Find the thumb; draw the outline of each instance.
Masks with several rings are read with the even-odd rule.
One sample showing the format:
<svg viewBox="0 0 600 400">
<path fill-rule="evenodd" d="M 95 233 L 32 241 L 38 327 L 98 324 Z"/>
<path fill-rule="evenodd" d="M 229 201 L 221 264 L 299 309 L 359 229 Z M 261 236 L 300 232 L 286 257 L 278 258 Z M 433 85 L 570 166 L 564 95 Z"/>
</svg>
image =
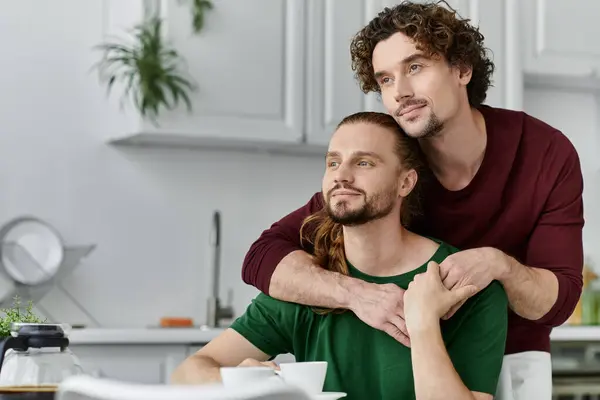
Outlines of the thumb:
<svg viewBox="0 0 600 400">
<path fill-rule="evenodd" d="M 428 264 L 427 273 L 432 274 L 438 277 L 439 277 L 439 264 L 434 261 L 430 261 Z"/>
<path fill-rule="evenodd" d="M 463 301 L 474 295 L 478 292 L 478 288 L 474 285 L 469 285 L 462 287 L 453 290 L 449 293 L 453 293 L 454 299 L 456 303 Z"/>
</svg>

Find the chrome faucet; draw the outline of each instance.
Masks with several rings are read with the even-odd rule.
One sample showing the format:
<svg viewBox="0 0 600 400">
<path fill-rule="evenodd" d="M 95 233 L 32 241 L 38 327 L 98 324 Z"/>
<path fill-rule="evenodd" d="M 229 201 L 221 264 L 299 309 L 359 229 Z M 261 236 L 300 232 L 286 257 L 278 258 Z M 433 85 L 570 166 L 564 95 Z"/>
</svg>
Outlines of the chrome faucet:
<svg viewBox="0 0 600 400">
<path fill-rule="evenodd" d="M 221 320 L 226 319 L 232 319 L 234 315 L 233 309 L 231 305 L 232 290 L 230 289 L 228 299 L 229 305 L 225 306 L 221 306 L 221 301 L 219 297 L 220 269 L 221 232 L 221 217 L 219 211 L 215 211 L 213 215 L 213 219 L 210 242 L 212 251 L 212 293 L 207 302 L 207 321 L 206 326 L 213 328 L 220 327 Z"/>
</svg>

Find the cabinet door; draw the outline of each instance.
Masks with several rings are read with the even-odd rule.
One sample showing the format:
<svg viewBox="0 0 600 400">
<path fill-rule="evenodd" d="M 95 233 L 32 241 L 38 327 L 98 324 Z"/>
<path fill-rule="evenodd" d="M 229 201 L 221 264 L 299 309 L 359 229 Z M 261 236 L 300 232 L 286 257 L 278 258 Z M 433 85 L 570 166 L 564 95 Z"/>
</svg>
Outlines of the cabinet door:
<svg viewBox="0 0 600 400">
<path fill-rule="evenodd" d="M 172 372 L 187 356 L 187 345 L 71 345 L 70 348 L 79 359 L 86 373 L 95 376 L 131 382 L 151 384 L 164 384 L 169 382 Z"/>
<path fill-rule="evenodd" d="M 307 139 L 309 143 L 327 145 L 336 125 L 347 115 L 369 109 L 368 98 L 360 90 L 351 68 L 350 51 L 350 44 L 352 37 L 369 21 L 368 6 L 371 0 L 308 0 L 307 37 L 308 42 L 307 63 Z"/>
<path fill-rule="evenodd" d="M 194 112 L 188 113 L 184 105 L 170 112 L 162 111 L 158 128 L 143 120 L 138 120 L 133 128 L 150 134 L 208 138 L 279 142 L 299 142 L 303 140 L 304 117 L 304 71 L 305 5 L 303 0 L 215 1 L 213 9 L 206 11 L 204 29 L 198 34 L 192 33 L 191 10 L 192 1 L 142 0 L 143 13 L 157 8 L 165 23 L 164 30 L 165 39 L 174 46 L 183 58 L 182 64 L 197 85 L 197 91 L 190 95 Z M 115 23 L 124 21 L 123 14 L 131 14 L 130 10 L 137 8 L 127 3 L 136 1 L 109 0 L 111 9 L 108 15 L 113 19 L 109 24 L 111 32 L 115 30 Z"/>
<path fill-rule="evenodd" d="M 547 75 L 559 78 L 590 78 L 597 77 L 600 73 L 600 47 L 597 39 L 600 35 L 600 25 L 597 20 L 600 15 L 600 2 L 585 0 L 529 0 L 519 2 L 522 16 L 523 69 L 527 75 Z"/>
</svg>

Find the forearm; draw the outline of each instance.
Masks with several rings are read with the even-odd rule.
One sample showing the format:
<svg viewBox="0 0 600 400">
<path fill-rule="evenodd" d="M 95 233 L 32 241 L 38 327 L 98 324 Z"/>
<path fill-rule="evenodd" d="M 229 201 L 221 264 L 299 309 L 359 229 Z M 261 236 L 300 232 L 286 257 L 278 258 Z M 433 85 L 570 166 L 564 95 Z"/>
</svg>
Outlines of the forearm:
<svg viewBox="0 0 600 400">
<path fill-rule="evenodd" d="M 308 253 L 299 250 L 291 253 L 284 257 L 278 265 L 271 278 L 269 289 L 270 296 L 284 301 L 326 308 L 348 308 L 351 300 L 351 293 L 362 285 L 362 281 L 344 275 L 336 272 L 332 272 L 314 264 L 313 259 Z"/>
<path fill-rule="evenodd" d="M 446 349 L 442 337 L 439 322 L 416 332 L 411 331 L 411 354 L 416 397 L 417 400 L 434 400 L 439 399 L 474 400 L 475 398 L 472 393 L 464 384 L 453 366 Z"/>
<path fill-rule="evenodd" d="M 171 377 L 171 384 L 205 384 L 221 381 L 220 368 L 222 366 L 213 359 L 209 357 L 198 355 L 192 355 L 185 360 L 174 372 Z"/>
<path fill-rule="evenodd" d="M 503 286 L 507 295 L 510 307 L 515 313 L 523 318 L 531 320 L 537 320 L 543 317 L 550 311 L 557 300 L 559 287 L 558 279 L 554 273 L 548 270 L 544 269 L 529 267 L 521 264 L 512 257 L 507 256 L 507 267 L 499 279 Z"/>
</svg>

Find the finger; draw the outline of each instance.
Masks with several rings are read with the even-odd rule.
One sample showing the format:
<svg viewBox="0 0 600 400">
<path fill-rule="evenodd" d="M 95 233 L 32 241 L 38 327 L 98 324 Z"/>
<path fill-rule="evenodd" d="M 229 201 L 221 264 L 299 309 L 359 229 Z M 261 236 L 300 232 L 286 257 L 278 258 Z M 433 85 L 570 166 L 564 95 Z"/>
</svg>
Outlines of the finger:
<svg viewBox="0 0 600 400">
<path fill-rule="evenodd" d="M 450 263 L 448 259 L 449 259 L 449 255 L 443 262 L 439 264 L 439 272 L 440 278 L 443 282 L 447 277 L 451 269 L 449 267 Z"/>
<path fill-rule="evenodd" d="M 276 370 L 280 370 L 280 368 L 275 362 L 271 361 L 268 361 L 261 363 L 266 366 Z"/>
<path fill-rule="evenodd" d="M 406 324 L 404 319 L 396 315 L 391 318 L 390 323 L 391 323 L 401 331 L 401 333 L 407 337 L 409 337 L 408 331 L 406 327 Z"/>
<path fill-rule="evenodd" d="M 468 286 L 461 287 L 456 289 L 450 292 L 453 294 L 455 302 L 458 303 L 463 302 L 470 297 L 477 293 L 478 289 L 475 285 L 466 285 Z"/>
<path fill-rule="evenodd" d="M 453 290 L 457 283 L 458 283 L 458 279 L 455 274 L 448 273 L 448 274 L 445 279 L 442 280 L 442 284 L 449 290 Z"/>
<path fill-rule="evenodd" d="M 398 306 L 395 311 L 396 311 L 396 315 L 400 317 L 400 318 L 404 320 L 405 317 L 404 312 L 404 304 L 402 300 L 402 303 L 398 305 Z"/>
<path fill-rule="evenodd" d="M 433 261 L 431 261 L 428 263 L 427 272 L 429 274 L 431 274 L 436 276 L 437 277 L 441 276 L 440 275 L 440 273 L 439 264 Z"/>
<path fill-rule="evenodd" d="M 260 366 L 261 364 L 260 362 L 254 359 L 248 358 L 247 358 L 238 365 L 241 366 Z"/>
<path fill-rule="evenodd" d="M 443 318 L 445 320 L 450 319 L 462 306 L 467 301 L 465 300 L 464 300 L 460 302 L 451 307 L 450 309 Z"/>
<path fill-rule="evenodd" d="M 407 347 L 410 347 L 410 339 L 404 334 L 394 325 L 390 323 L 386 323 L 383 328 L 384 332 L 386 333 L 399 342 Z"/>
</svg>

